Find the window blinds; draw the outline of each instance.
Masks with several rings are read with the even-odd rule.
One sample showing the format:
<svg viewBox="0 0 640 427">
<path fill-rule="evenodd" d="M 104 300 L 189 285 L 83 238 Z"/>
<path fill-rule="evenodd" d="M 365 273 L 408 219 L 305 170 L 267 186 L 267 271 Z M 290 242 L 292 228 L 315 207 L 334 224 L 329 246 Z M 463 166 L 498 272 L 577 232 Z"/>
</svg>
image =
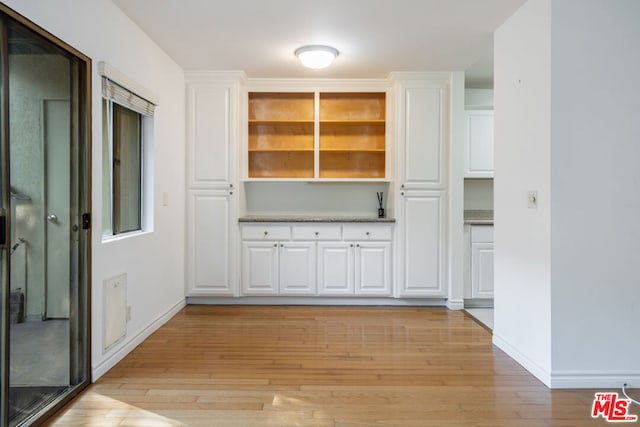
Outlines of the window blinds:
<svg viewBox="0 0 640 427">
<path fill-rule="evenodd" d="M 151 102 L 135 94 L 107 77 L 103 76 L 102 79 L 102 93 L 103 97 L 132 110 L 146 116 L 152 117 L 154 114 L 155 105 Z"/>
</svg>

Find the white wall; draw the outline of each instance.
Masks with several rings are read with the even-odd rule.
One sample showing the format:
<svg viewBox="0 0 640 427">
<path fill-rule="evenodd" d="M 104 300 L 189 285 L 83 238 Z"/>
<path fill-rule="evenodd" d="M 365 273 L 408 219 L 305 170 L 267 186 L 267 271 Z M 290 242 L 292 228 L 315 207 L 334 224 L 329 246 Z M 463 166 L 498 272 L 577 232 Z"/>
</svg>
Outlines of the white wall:
<svg viewBox="0 0 640 427">
<path fill-rule="evenodd" d="M 640 2 L 633 0 L 564 0 L 552 2 L 552 140 L 551 153 L 552 211 L 551 215 L 552 347 L 553 385 L 561 387 L 619 387 L 626 381 L 640 387 L 640 342 L 637 331 L 640 319 L 640 106 L 638 102 L 640 58 Z"/>
<path fill-rule="evenodd" d="M 640 167 L 640 138 L 637 70 L 640 66 L 640 52 L 636 47 L 640 36 L 640 3 L 634 0 L 530 0 L 495 33 L 495 95 L 496 115 L 495 236 L 496 320 L 494 342 L 552 388 L 618 388 L 625 382 L 636 388 L 640 383 L 640 345 L 636 331 L 640 315 L 640 244 Z M 526 190 L 538 190 L 539 209 L 526 209 Z"/>
<path fill-rule="evenodd" d="M 494 38 L 495 147 L 494 152 L 495 170 L 494 183 L 495 257 L 495 327 L 492 341 L 547 384 L 551 370 L 551 306 L 550 235 L 551 231 L 550 188 L 550 56 L 550 22 L 551 0 L 534 0 L 526 3 L 496 31 Z M 538 209 L 527 209 L 527 190 L 538 190 Z"/>
<path fill-rule="evenodd" d="M 184 175 L 185 103 L 184 74 L 180 67 L 162 51 L 109 0 L 94 0 L 87 2 L 68 0 L 5 0 L 6 4 L 93 59 L 92 88 L 93 190 L 93 213 L 94 217 L 92 251 L 93 260 L 92 283 L 93 298 L 92 311 L 92 366 L 94 379 L 101 375 L 184 303 Z M 101 198 L 102 136 L 100 79 L 97 73 L 97 64 L 100 60 L 106 62 L 159 96 L 159 106 L 156 111 L 154 136 L 154 232 L 143 235 L 102 244 L 101 239 L 102 219 Z M 103 320 L 102 281 L 125 272 L 128 277 L 128 303 L 132 308 L 132 319 L 128 326 L 126 341 L 105 355 L 102 350 Z M 168 206 L 162 206 L 163 192 L 168 194 Z"/>
</svg>

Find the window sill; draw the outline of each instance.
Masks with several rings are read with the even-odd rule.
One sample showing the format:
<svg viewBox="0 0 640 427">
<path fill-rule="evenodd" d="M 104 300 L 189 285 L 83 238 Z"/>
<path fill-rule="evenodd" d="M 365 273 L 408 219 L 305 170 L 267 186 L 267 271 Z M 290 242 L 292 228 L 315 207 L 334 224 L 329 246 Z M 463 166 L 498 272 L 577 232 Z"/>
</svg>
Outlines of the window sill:
<svg viewBox="0 0 640 427">
<path fill-rule="evenodd" d="M 104 244 L 119 241 L 130 239 L 150 234 L 154 231 L 150 230 L 137 230 L 131 232 L 123 233 L 116 235 L 102 235 L 101 242 Z"/>
</svg>

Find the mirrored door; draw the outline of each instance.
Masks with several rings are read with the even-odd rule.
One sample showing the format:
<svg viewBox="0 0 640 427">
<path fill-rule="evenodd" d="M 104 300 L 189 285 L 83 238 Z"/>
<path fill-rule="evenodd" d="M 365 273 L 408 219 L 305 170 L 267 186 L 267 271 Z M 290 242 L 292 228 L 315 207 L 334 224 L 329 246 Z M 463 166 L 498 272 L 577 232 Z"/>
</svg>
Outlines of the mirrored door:
<svg viewBox="0 0 640 427">
<path fill-rule="evenodd" d="M 89 251 L 89 194 L 88 93 L 87 89 L 88 61 L 37 28 L 10 13 L 3 14 L 1 23 L 2 115 L 2 198 L 4 213 L 4 242 L 0 263 L 3 280 L 3 372 L 2 425 L 19 426 L 37 422 L 88 383 L 89 307 L 88 269 Z"/>
</svg>

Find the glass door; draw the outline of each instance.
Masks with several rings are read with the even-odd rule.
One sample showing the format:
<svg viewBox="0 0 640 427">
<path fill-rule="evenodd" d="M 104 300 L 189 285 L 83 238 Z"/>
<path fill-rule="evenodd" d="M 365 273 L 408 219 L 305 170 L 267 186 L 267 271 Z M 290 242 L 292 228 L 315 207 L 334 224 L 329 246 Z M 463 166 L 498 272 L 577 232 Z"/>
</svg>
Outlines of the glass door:
<svg viewBox="0 0 640 427">
<path fill-rule="evenodd" d="M 57 408 L 88 383 L 89 312 L 88 267 L 89 217 L 87 213 L 89 204 L 87 90 L 88 60 L 78 56 L 43 32 L 17 17 L 3 14 L 1 23 L 2 127 L 1 191 L 5 225 L 4 243 L 0 261 L 3 294 L 2 339 L 4 351 L 2 355 L 2 426 L 30 425 Z"/>
</svg>

